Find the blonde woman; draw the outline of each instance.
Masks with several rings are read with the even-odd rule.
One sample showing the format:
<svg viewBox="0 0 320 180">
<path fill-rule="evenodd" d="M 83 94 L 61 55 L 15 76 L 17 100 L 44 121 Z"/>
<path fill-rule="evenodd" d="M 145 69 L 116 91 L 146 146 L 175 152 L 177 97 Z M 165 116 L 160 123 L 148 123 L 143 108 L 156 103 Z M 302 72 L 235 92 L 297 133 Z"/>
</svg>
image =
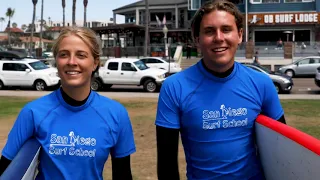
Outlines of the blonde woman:
<svg viewBox="0 0 320 180">
<path fill-rule="evenodd" d="M 8 165 L 18 152 L 22 145 L 29 139 L 33 137 L 38 140 L 41 145 L 39 172 L 36 179 L 80 179 L 93 180 L 102 179 L 103 169 L 110 153 L 112 158 L 112 165 L 113 179 L 117 179 L 121 180 L 132 179 L 130 163 L 130 155 L 136 151 L 131 123 L 126 109 L 119 103 L 106 97 L 100 95 L 90 89 L 91 79 L 94 73 L 98 70 L 100 61 L 99 56 L 100 51 L 99 43 L 94 32 L 87 28 L 71 27 L 63 30 L 57 39 L 53 48 L 53 52 L 58 70 L 58 74 L 61 79 L 61 88 L 55 91 L 50 94 L 28 103 L 21 111 L 12 129 L 9 134 L 7 142 L 2 152 L 1 163 L 2 169 Z"/>
</svg>

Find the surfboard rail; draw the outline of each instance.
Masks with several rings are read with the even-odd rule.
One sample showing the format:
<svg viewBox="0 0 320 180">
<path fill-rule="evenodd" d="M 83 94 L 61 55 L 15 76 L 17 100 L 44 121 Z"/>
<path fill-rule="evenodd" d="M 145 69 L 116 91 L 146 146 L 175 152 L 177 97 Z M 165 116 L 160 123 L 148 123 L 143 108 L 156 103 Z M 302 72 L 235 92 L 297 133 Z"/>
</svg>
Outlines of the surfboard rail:
<svg viewBox="0 0 320 180">
<path fill-rule="evenodd" d="M 263 115 L 259 115 L 256 120 L 255 126 L 256 138 L 259 154 L 265 176 L 267 180 L 296 180 L 294 179 L 314 180 L 320 178 L 320 173 L 319 169 L 320 165 L 320 140 L 317 139 L 301 131 L 289 126 Z"/>
<path fill-rule="evenodd" d="M 24 144 L 21 148 L 18 153 L 7 168 L 3 173 L 0 178 L 0 180 L 32 180 L 34 179 L 37 172 L 37 167 L 39 162 L 38 159 L 41 147 L 40 143 L 34 138 L 32 138 L 27 141 Z"/>
</svg>

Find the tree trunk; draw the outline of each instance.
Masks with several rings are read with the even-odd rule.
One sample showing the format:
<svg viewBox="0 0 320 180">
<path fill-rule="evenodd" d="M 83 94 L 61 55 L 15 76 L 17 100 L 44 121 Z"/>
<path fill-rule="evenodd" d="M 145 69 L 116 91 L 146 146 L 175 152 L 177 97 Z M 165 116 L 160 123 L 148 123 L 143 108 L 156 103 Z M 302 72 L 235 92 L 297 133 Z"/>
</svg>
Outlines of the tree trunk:
<svg viewBox="0 0 320 180">
<path fill-rule="evenodd" d="M 34 27 L 35 17 L 36 9 L 36 5 L 34 5 L 33 14 L 32 22 L 31 29 L 31 30 L 30 45 L 28 46 L 30 46 L 29 49 L 30 56 L 32 56 L 33 42 Z"/>
<path fill-rule="evenodd" d="M 76 26 L 75 18 L 76 14 L 76 0 L 73 0 L 72 13 L 72 22 L 73 26 Z"/>
<path fill-rule="evenodd" d="M 10 28 L 8 30 L 8 45 L 11 46 L 11 25 L 10 27 L 11 20 L 9 16 L 8 26 L 6 27 Z"/>
<path fill-rule="evenodd" d="M 84 11 L 84 25 L 82 26 L 87 27 L 86 22 L 86 14 L 87 8 L 85 6 Z"/>
<path fill-rule="evenodd" d="M 43 47 L 42 48 L 42 43 L 43 29 L 43 6 L 44 0 L 42 0 L 41 3 L 42 3 L 41 8 L 41 18 L 40 33 L 40 43 L 39 41 L 40 45 L 39 43 L 41 50 Z"/>
<path fill-rule="evenodd" d="M 65 27 L 65 8 L 63 8 L 63 27 Z"/>
</svg>

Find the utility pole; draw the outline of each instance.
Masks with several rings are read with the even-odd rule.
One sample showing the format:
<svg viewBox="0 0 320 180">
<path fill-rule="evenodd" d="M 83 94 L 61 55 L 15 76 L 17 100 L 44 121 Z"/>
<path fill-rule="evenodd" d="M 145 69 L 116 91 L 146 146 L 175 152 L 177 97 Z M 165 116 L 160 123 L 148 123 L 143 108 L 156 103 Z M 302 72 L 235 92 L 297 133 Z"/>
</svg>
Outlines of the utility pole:
<svg viewBox="0 0 320 180">
<path fill-rule="evenodd" d="M 145 38 L 144 51 L 144 55 L 145 57 L 148 56 L 148 46 L 149 42 L 148 44 L 149 40 L 149 7 L 148 0 L 145 0 L 145 7 L 146 5 L 145 10 Z"/>
</svg>

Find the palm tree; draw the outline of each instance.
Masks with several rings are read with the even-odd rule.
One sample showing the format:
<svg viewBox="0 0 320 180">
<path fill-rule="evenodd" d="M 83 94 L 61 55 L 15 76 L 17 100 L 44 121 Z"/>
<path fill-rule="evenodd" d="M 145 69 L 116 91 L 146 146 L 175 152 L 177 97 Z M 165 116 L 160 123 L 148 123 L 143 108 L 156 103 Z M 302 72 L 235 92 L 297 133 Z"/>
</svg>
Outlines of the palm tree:
<svg viewBox="0 0 320 180">
<path fill-rule="evenodd" d="M 10 27 L 11 19 L 14 15 L 15 11 L 16 10 L 9 7 L 7 10 L 6 15 L 8 18 L 8 20 L 9 18 L 7 27 L 8 29 L 8 44 L 10 47 L 11 43 L 11 36 L 10 38 L 11 34 L 11 30 Z"/>
<path fill-rule="evenodd" d="M 33 41 L 33 36 L 35 24 L 36 9 L 36 5 L 38 1 L 39 0 L 32 0 L 33 6 L 33 15 L 31 27 L 31 35 L 29 49 L 30 55 L 32 55 Z"/>
<path fill-rule="evenodd" d="M 5 22 L 5 18 L 4 17 L 0 17 L 1 29 L 2 32 L 3 22 Z"/>
<path fill-rule="evenodd" d="M 23 24 L 21 27 L 22 30 L 24 31 L 28 28 L 26 24 Z"/>
<path fill-rule="evenodd" d="M 75 18 L 76 12 L 76 0 L 73 0 L 72 13 L 72 25 L 75 26 L 76 26 Z"/>
<path fill-rule="evenodd" d="M 83 0 L 84 10 L 84 25 L 82 26 L 87 27 L 86 22 L 86 11 L 87 13 L 86 9 L 87 11 L 88 0 Z"/>
<path fill-rule="evenodd" d="M 62 0 L 63 14 L 63 27 L 65 27 L 65 10 L 66 4 L 65 0 Z"/>
<path fill-rule="evenodd" d="M 18 24 L 14 22 L 13 21 L 12 26 L 13 28 L 17 28 Z"/>
</svg>

